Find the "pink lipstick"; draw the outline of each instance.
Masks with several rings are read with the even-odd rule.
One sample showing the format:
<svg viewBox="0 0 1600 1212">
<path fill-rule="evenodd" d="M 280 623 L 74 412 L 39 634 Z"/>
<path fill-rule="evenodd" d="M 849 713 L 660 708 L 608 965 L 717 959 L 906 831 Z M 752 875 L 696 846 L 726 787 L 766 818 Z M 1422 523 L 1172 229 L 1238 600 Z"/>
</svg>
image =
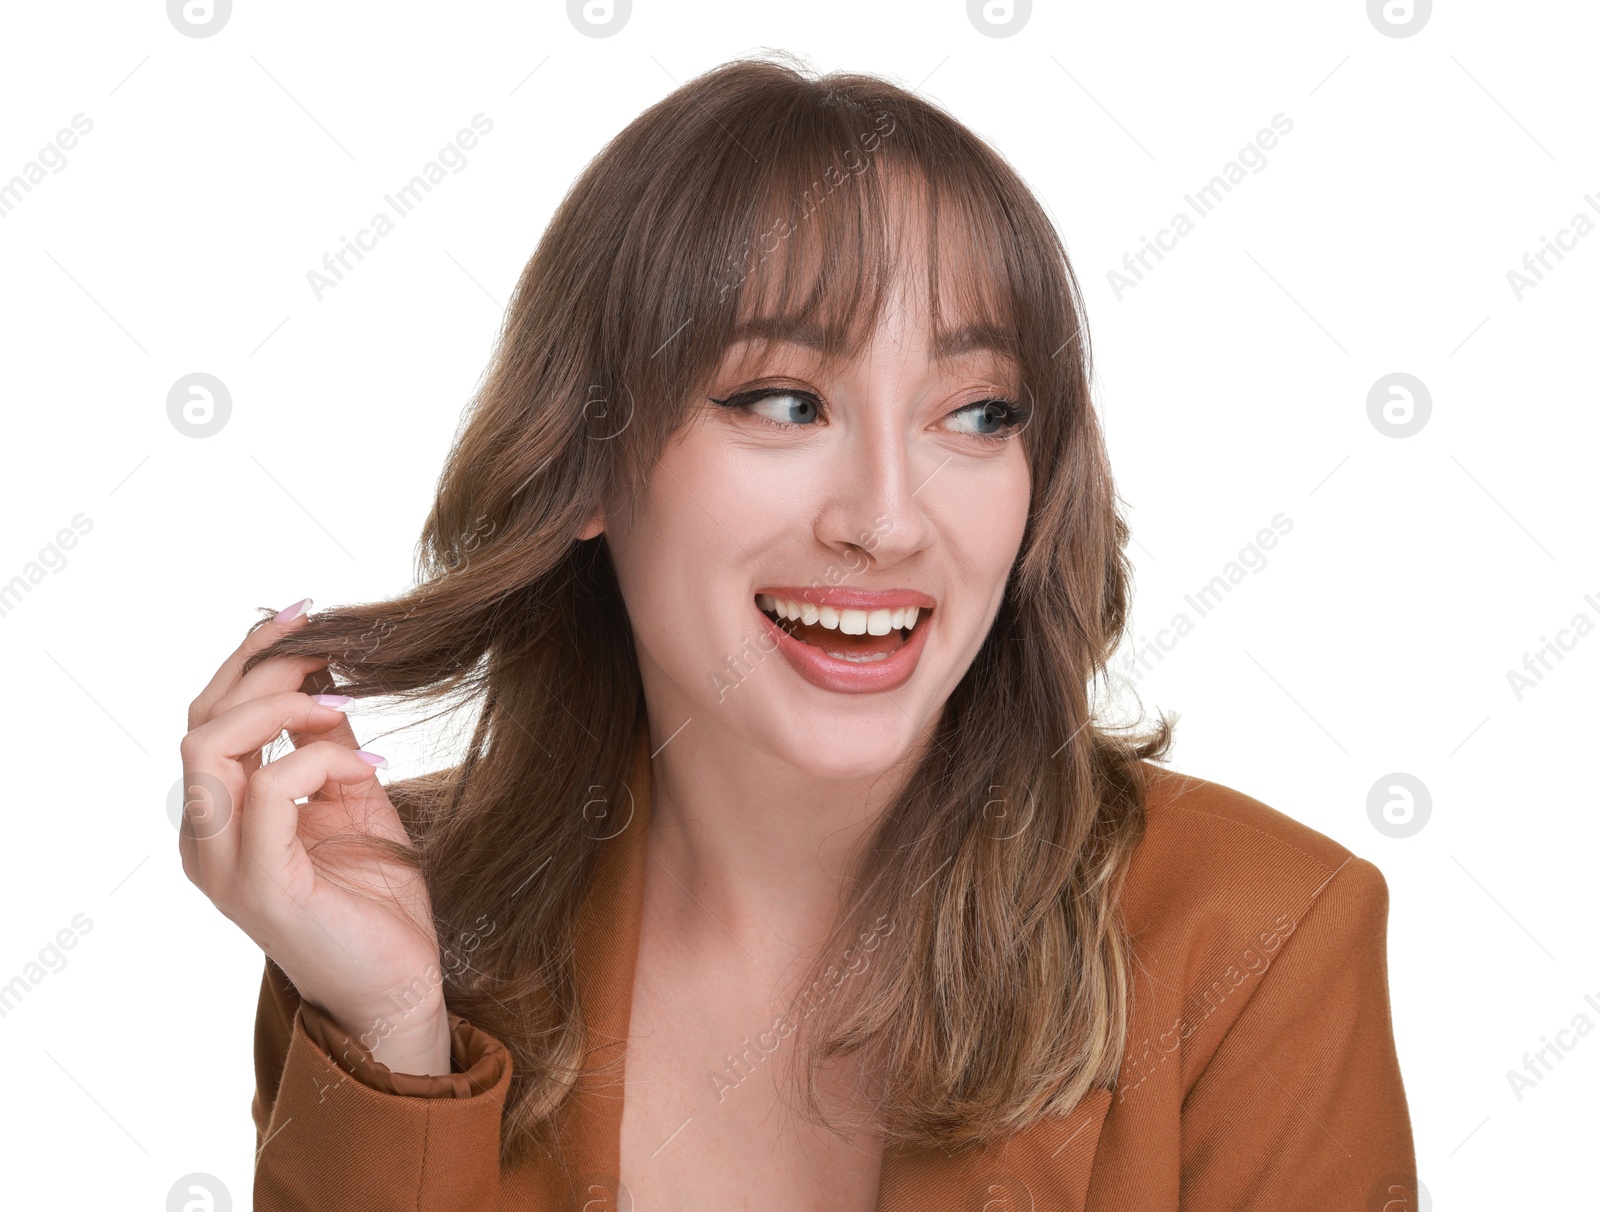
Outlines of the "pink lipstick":
<svg viewBox="0 0 1600 1212">
<path fill-rule="evenodd" d="M 778 650 L 801 677 L 817 687 L 841 693 L 867 693 L 897 689 L 913 675 L 926 642 L 936 599 L 923 592 L 905 589 L 881 590 L 812 586 L 764 586 L 756 591 L 754 603 Z"/>
</svg>

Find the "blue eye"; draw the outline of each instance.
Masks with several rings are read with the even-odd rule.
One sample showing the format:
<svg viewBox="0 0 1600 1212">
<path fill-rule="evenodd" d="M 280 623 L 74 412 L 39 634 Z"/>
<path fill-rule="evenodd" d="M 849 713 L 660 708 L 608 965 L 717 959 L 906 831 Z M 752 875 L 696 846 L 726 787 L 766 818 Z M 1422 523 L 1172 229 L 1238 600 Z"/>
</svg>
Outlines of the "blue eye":
<svg viewBox="0 0 1600 1212">
<path fill-rule="evenodd" d="M 970 427 L 963 426 L 957 430 L 976 437 L 1002 441 L 1015 431 L 1021 428 L 1027 417 L 1026 410 L 1008 401 L 996 399 L 975 402 L 951 413 L 950 418 L 970 419 Z"/>
<path fill-rule="evenodd" d="M 711 402 L 725 408 L 746 412 L 763 424 L 779 430 L 793 430 L 814 425 L 820 418 L 820 400 L 810 392 L 787 388 L 763 388 L 734 394 L 722 399 L 711 397 Z M 1023 428 L 1029 417 L 1029 408 L 1003 399 L 985 399 L 962 407 L 949 414 L 944 421 L 958 420 L 951 430 L 990 444 L 1003 443 Z"/>
<path fill-rule="evenodd" d="M 713 398 L 712 402 L 727 408 L 744 410 L 772 425 L 782 428 L 800 427 L 812 424 L 819 415 L 819 402 L 811 393 L 781 388 L 770 388 L 739 393 L 720 400 Z"/>
</svg>

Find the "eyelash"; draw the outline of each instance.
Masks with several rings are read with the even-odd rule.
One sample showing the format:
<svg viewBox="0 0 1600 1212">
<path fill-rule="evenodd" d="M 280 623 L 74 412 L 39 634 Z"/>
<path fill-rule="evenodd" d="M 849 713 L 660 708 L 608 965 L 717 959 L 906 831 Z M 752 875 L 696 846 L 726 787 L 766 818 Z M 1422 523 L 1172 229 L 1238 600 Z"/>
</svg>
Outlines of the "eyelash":
<svg viewBox="0 0 1600 1212">
<path fill-rule="evenodd" d="M 764 399 L 785 395 L 812 402 L 820 417 L 822 404 L 813 393 L 789 388 L 765 388 L 734 394 L 723 399 L 711 398 L 711 402 L 725 408 L 737 408 L 753 418 L 779 430 L 798 430 L 812 427 L 798 423 L 777 421 L 757 413 L 749 412 L 749 406 Z M 997 434 L 970 433 L 962 435 L 992 445 L 1000 445 L 1009 440 L 1024 427 L 1030 415 L 1030 410 L 1012 401 L 1001 398 L 990 398 L 971 402 L 947 415 L 954 416 L 987 405 L 998 405 L 1004 410 L 1003 429 Z"/>
</svg>

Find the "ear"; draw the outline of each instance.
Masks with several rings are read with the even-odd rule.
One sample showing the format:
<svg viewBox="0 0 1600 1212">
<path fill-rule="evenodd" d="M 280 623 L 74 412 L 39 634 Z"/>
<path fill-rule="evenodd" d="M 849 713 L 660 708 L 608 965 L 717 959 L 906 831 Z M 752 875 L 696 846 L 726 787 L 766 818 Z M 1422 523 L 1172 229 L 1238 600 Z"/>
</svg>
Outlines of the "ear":
<svg viewBox="0 0 1600 1212">
<path fill-rule="evenodd" d="M 580 540 L 586 540 L 594 538 L 604 530 L 605 516 L 603 507 L 597 507 L 596 511 L 585 524 L 576 537 Z"/>
</svg>

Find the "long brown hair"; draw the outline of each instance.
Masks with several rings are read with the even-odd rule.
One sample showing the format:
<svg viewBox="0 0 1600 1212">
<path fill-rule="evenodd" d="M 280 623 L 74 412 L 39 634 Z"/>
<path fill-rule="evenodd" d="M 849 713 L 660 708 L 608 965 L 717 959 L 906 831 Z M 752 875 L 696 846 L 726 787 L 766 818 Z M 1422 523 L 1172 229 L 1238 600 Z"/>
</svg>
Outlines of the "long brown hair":
<svg viewBox="0 0 1600 1212">
<path fill-rule="evenodd" d="M 630 626 L 604 538 L 574 538 L 605 496 L 633 494 L 745 320 L 809 323 L 846 351 L 872 330 L 897 265 L 888 177 L 910 185 L 927 218 L 930 307 L 989 324 L 1009 342 L 1033 411 L 1022 440 L 1034 485 L 1026 531 L 991 633 L 947 703 L 931 744 L 860 856 L 832 940 L 804 988 L 830 991 L 798 1012 L 808 1110 L 820 1112 L 818 1072 L 837 1058 L 874 1058 L 876 1115 L 886 1141 L 947 1147 L 989 1141 L 1072 1107 L 1091 1087 L 1113 1083 L 1123 1051 L 1131 958 L 1115 906 L 1130 855 L 1141 833 L 1145 759 L 1164 756 L 1172 733 L 1166 718 L 1144 733 L 1097 719 L 1092 692 L 1125 628 L 1130 573 L 1121 518 L 1090 393 L 1090 350 L 1080 290 L 1051 222 L 1016 172 L 962 124 L 918 95 L 867 74 L 813 75 L 778 52 L 722 64 L 669 94 L 617 134 L 575 181 L 521 274 L 490 369 L 450 453 L 419 546 L 417 588 L 394 600 L 324 610 L 254 659 L 297 653 L 327 658 L 343 693 L 477 708 L 476 724 L 459 764 L 387 788 L 413 840 L 440 923 L 493 922 L 469 963 L 445 974 L 448 1005 L 509 1047 L 515 1074 L 504 1112 L 503 1161 L 518 1158 L 569 1093 L 585 1052 L 572 963 L 577 912 L 605 842 L 584 809 L 598 797 L 621 803 L 631 738 L 645 710 Z M 889 935 L 842 983 L 836 957 Z"/>
</svg>

